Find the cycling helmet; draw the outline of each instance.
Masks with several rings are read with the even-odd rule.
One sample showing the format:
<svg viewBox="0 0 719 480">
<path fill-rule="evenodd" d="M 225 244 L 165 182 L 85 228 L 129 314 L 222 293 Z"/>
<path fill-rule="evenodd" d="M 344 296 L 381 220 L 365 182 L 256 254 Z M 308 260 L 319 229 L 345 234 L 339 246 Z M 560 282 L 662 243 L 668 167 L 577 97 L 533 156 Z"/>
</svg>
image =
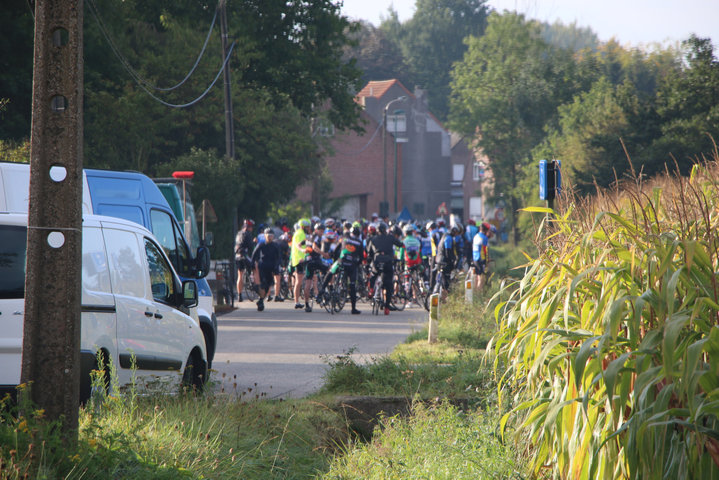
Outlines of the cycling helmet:
<svg viewBox="0 0 719 480">
<path fill-rule="evenodd" d="M 356 221 L 352 223 L 351 226 L 353 229 L 356 228 L 361 229 L 362 227 L 360 223 L 361 222 Z"/>
<path fill-rule="evenodd" d="M 373 235 L 377 233 L 377 226 L 375 223 L 371 223 L 368 227 L 368 233 Z"/>
<path fill-rule="evenodd" d="M 445 220 L 442 218 L 437 218 L 436 220 L 436 224 L 440 227 L 445 226 Z"/>
<path fill-rule="evenodd" d="M 314 225 L 314 230 L 324 230 L 325 227 L 324 226 L 321 222 L 316 222 Z"/>
<path fill-rule="evenodd" d="M 324 222 L 326 228 L 333 228 L 335 224 L 335 220 L 332 218 L 327 218 Z"/>
<path fill-rule="evenodd" d="M 254 225 L 254 224 L 253 220 L 249 219 L 245 219 L 243 222 L 243 226 L 246 227 L 253 227 Z"/>
<path fill-rule="evenodd" d="M 271 228 L 269 227 L 265 229 L 264 232 L 265 235 L 273 235 L 274 237 L 274 230 Z"/>
<path fill-rule="evenodd" d="M 414 226 L 411 224 L 409 224 L 404 227 L 404 234 L 407 235 L 413 234 L 415 230 Z"/>
<path fill-rule="evenodd" d="M 476 223 L 474 219 L 469 219 L 467 222 L 468 225 L 476 225 Z"/>
<path fill-rule="evenodd" d="M 343 228 L 347 230 L 350 230 L 352 227 L 352 223 L 348 221 L 345 221 L 343 224 Z"/>
<path fill-rule="evenodd" d="M 327 230 L 324 235 L 325 240 L 329 242 L 333 242 L 337 240 L 338 236 L 336 232 L 332 230 Z"/>
<path fill-rule="evenodd" d="M 451 226 L 451 231 L 453 234 L 457 234 L 463 232 L 463 227 L 461 223 L 457 222 Z"/>
<path fill-rule="evenodd" d="M 298 221 L 300 228 L 307 228 L 311 226 L 311 223 L 309 219 L 307 218 L 303 218 Z"/>
<path fill-rule="evenodd" d="M 387 224 L 383 223 L 385 222 L 380 222 L 377 229 L 378 229 L 379 233 L 384 234 L 388 233 L 387 232 Z"/>
<path fill-rule="evenodd" d="M 398 225 L 394 225 L 391 229 L 391 233 L 396 236 L 400 236 L 402 234 L 402 230 L 401 229 Z"/>
<path fill-rule="evenodd" d="M 481 225 L 482 228 L 486 230 L 491 230 L 491 226 L 492 227 L 489 223 L 485 222 L 484 221 Z"/>
<path fill-rule="evenodd" d="M 431 221 L 426 224 L 426 229 L 428 230 L 432 230 L 437 228 L 437 226 L 435 222 L 434 222 Z"/>
<path fill-rule="evenodd" d="M 319 223 L 321 219 L 317 216 L 315 215 L 311 217 L 311 221 L 314 225 L 314 223 Z"/>
</svg>

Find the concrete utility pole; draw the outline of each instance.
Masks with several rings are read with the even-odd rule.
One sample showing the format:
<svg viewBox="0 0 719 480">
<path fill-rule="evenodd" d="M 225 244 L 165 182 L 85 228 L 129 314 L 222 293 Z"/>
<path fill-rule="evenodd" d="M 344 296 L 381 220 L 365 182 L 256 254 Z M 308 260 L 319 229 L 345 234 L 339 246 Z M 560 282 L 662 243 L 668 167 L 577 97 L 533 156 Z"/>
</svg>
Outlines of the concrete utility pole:
<svg viewBox="0 0 719 480">
<path fill-rule="evenodd" d="M 37 406 L 44 409 L 49 420 L 62 419 L 64 436 L 71 441 L 77 439 L 80 375 L 80 331 L 82 218 L 83 60 L 83 0 L 44 0 L 37 3 L 35 10 L 35 25 L 30 187 L 23 351 L 21 381 L 30 384 L 30 397 Z"/>
<path fill-rule="evenodd" d="M 225 116 L 226 156 L 232 160 L 235 156 L 234 127 L 232 101 L 231 95 L 230 64 L 228 60 L 223 72 L 224 86 Z M 225 59 L 228 54 L 228 36 L 226 6 L 226 0 L 221 0 L 218 6 L 220 10 L 221 40 L 223 54 L 221 58 Z"/>
</svg>

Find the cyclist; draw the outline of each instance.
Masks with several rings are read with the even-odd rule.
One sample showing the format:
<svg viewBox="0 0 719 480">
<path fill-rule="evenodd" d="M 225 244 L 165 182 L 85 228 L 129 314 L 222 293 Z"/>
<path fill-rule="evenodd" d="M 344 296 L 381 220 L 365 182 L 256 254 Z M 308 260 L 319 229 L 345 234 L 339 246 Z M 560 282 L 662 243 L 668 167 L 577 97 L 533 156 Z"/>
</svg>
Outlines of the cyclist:
<svg viewBox="0 0 719 480">
<path fill-rule="evenodd" d="M 257 245 L 254 250 L 252 256 L 252 260 L 255 270 L 255 276 L 259 284 L 259 298 L 257 301 L 257 311 L 264 311 L 264 298 L 269 292 L 270 287 L 275 284 L 275 275 L 279 268 L 281 257 L 280 251 L 278 246 L 274 241 L 274 231 L 270 228 L 266 228 L 264 232 L 265 241 Z"/>
<path fill-rule="evenodd" d="M 436 281 L 437 272 L 442 271 L 442 276 L 443 286 L 448 292 L 449 288 L 449 282 L 452 270 L 454 269 L 458 261 L 461 260 L 461 253 L 458 254 L 456 237 L 461 235 L 463 231 L 462 225 L 457 223 L 451 226 L 448 232 L 443 235 L 439 243 L 436 255 L 432 289 Z"/>
<path fill-rule="evenodd" d="M 364 256 L 364 247 L 360 238 L 361 232 L 361 227 L 358 222 L 353 222 L 350 234 L 342 239 L 341 247 L 337 247 L 340 253 L 338 258 L 329 273 L 325 277 L 322 288 L 324 290 L 331 281 L 340 263 L 344 269 L 348 283 L 351 305 L 351 314 L 356 315 L 362 313 L 356 308 L 357 298 L 357 291 L 356 286 L 360 264 Z"/>
<path fill-rule="evenodd" d="M 304 274 L 305 270 L 304 265 L 306 242 L 310 227 L 310 220 L 306 218 L 301 218 L 296 225 L 296 230 L 292 238 L 290 261 L 290 273 L 294 275 L 295 282 L 293 287 L 294 297 L 296 302 L 295 309 L 301 309 L 306 306 L 299 302 L 300 298 L 300 293 L 304 278 Z"/>
<path fill-rule="evenodd" d="M 472 247 L 472 256 L 477 288 L 481 291 L 483 289 L 487 272 L 487 263 L 489 259 L 489 252 L 488 247 L 489 243 L 489 239 L 492 235 L 491 226 L 488 222 L 483 222 L 480 226 L 480 231 L 474 236 Z"/>
<path fill-rule="evenodd" d="M 318 278 L 325 274 L 328 269 L 327 265 L 323 264 L 323 259 L 330 258 L 330 253 L 322 250 L 322 240 L 324 233 L 324 226 L 318 221 L 314 226 L 314 232 L 311 241 L 307 242 L 306 248 L 305 267 L 305 280 L 314 280 L 314 272 L 319 272 Z M 305 305 L 305 312 L 312 312 L 312 307 L 307 300 L 310 298 L 310 282 L 306 282 L 304 287 Z"/>
<path fill-rule="evenodd" d="M 245 219 L 241 230 L 237 233 L 235 241 L 235 258 L 236 266 L 238 270 L 237 289 L 239 296 L 239 302 L 243 302 L 242 293 L 244 286 L 243 272 L 252 269 L 252 264 L 250 258 L 255 246 L 255 240 L 253 237 L 253 232 L 254 222 L 250 219 Z"/>
<path fill-rule="evenodd" d="M 373 285 L 378 275 L 382 274 L 384 313 L 385 315 L 389 315 L 389 308 L 391 295 L 392 283 L 394 273 L 393 269 L 394 247 L 403 247 L 402 243 L 395 237 L 387 233 L 387 225 L 383 222 L 378 225 L 378 234 L 371 238 L 368 242 L 367 254 L 368 260 L 372 262 L 373 270 L 372 280 L 370 284 Z"/>
<path fill-rule="evenodd" d="M 464 236 L 464 257 L 470 270 L 473 266 L 473 242 L 474 238 L 479 230 L 478 226 L 476 224 L 475 220 L 469 219 L 466 226 Z"/>
<path fill-rule="evenodd" d="M 404 261 L 407 268 L 410 269 L 422 263 L 421 249 L 422 245 L 419 239 L 415 235 L 415 230 L 412 224 L 405 225 L 404 231 L 405 237 L 402 242 L 404 246 Z"/>
</svg>

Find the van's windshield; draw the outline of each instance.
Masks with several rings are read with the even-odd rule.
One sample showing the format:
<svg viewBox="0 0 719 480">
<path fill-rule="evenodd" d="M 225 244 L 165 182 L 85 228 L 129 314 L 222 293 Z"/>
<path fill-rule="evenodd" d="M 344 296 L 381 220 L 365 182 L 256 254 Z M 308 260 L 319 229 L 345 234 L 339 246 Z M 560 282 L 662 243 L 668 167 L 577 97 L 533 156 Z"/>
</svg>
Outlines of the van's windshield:
<svg viewBox="0 0 719 480">
<path fill-rule="evenodd" d="M 25 227 L 18 226 L 0 225 L 0 236 L 3 240 L 0 243 L 0 299 L 20 299 L 24 298 L 25 275 L 26 253 L 26 245 L 27 235 Z"/>
</svg>

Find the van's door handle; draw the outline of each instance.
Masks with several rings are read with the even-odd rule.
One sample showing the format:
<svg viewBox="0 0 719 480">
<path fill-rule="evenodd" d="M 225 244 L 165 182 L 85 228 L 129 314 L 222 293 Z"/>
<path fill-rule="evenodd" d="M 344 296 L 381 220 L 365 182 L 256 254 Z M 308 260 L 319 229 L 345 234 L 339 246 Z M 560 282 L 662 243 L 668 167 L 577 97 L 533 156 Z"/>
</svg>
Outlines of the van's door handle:
<svg viewBox="0 0 719 480">
<path fill-rule="evenodd" d="M 158 319 L 162 319 L 163 317 L 160 313 L 156 313 L 155 312 L 154 317 Z"/>
<path fill-rule="evenodd" d="M 153 315 L 153 313 L 148 311 L 146 311 L 145 314 L 145 316 L 150 317 L 154 316 Z"/>
</svg>

